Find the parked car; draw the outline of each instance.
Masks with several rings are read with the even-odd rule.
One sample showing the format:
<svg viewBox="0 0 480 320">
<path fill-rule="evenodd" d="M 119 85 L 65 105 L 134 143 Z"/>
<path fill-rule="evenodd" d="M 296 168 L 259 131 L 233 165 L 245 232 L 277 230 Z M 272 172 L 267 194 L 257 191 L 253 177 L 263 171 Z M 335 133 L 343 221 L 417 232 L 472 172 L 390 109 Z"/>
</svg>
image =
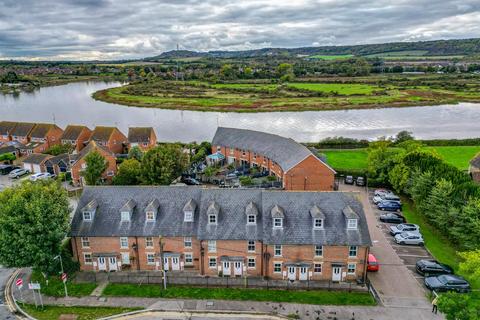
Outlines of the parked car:
<svg viewBox="0 0 480 320">
<path fill-rule="evenodd" d="M 373 197 L 373 201 L 376 205 L 377 204 L 384 201 L 392 201 L 397 202 L 401 205 L 401 201 L 399 197 L 392 193 L 386 193 L 384 194 L 380 194 Z"/>
<path fill-rule="evenodd" d="M 448 291 L 454 291 L 458 293 L 468 293 L 470 290 L 470 286 L 468 282 L 463 278 L 459 276 L 453 275 L 449 275 L 445 274 L 436 276 L 426 277 L 424 281 L 426 287 L 437 292 Z"/>
<path fill-rule="evenodd" d="M 13 179 L 17 179 L 24 175 L 28 174 L 29 172 L 29 171 L 23 168 L 13 169 L 9 174 L 9 178 Z"/>
<path fill-rule="evenodd" d="M 44 173 L 37 173 L 30 176 L 30 180 L 32 181 L 36 181 L 41 180 L 51 179 L 55 178 L 55 175 L 51 174 L 47 172 L 42 172 Z"/>
<path fill-rule="evenodd" d="M 363 177 L 357 177 L 356 181 L 355 182 L 356 185 L 359 186 L 365 186 L 366 182 L 365 184 L 365 178 Z"/>
<path fill-rule="evenodd" d="M 414 232 L 418 233 L 421 231 L 420 230 L 419 226 L 415 224 L 404 223 L 393 226 L 390 226 L 390 233 L 393 237 L 394 236 L 403 232 Z"/>
<path fill-rule="evenodd" d="M 387 213 L 380 215 L 380 221 L 388 223 L 394 223 L 398 224 L 405 223 L 406 221 L 405 217 L 397 213 L 390 212 L 388 213 Z"/>
<path fill-rule="evenodd" d="M 346 184 L 350 184 L 352 185 L 354 184 L 354 180 L 353 176 L 349 176 L 351 175 L 347 176 L 346 176 L 344 180 L 345 185 Z"/>
<path fill-rule="evenodd" d="M 226 175 L 226 179 L 233 179 L 237 178 L 237 175 L 234 173 L 230 173 Z"/>
<path fill-rule="evenodd" d="M 0 174 L 2 175 L 6 175 L 8 174 L 12 171 L 18 168 L 19 167 L 15 167 L 11 165 L 7 165 L 1 164 L 0 167 Z"/>
<path fill-rule="evenodd" d="M 379 188 L 381 189 L 377 189 L 374 191 L 374 195 L 377 196 L 378 196 L 382 195 L 391 193 L 393 192 L 387 189 Z"/>
<path fill-rule="evenodd" d="M 373 254 L 370 253 L 368 256 L 367 265 L 367 271 L 371 272 L 375 272 L 379 271 L 379 266 L 378 262 L 376 258 Z"/>
<path fill-rule="evenodd" d="M 377 204 L 378 209 L 382 210 L 383 211 L 400 211 L 402 207 L 398 202 L 394 201 L 383 201 Z"/>
<path fill-rule="evenodd" d="M 425 260 L 420 260 L 416 262 L 416 270 L 419 274 L 427 276 L 431 275 L 452 274 L 453 274 L 453 269 L 447 265 L 445 264 L 439 263 L 438 261 L 434 260 L 429 260 L 423 259 Z"/>
<path fill-rule="evenodd" d="M 402 232 L 402 233 L 395 235 L 395 241 L 397 244 L 406 245 L 418 245 L 423 246 L 424 244 L 424 240 L 421 234 L 416 232 Z"/>
<path fill-rule="evenodd" d="M 186 177 L 182 179 L 182 182 L 186 184 L 187 185 L 201 185 L 201 183 L 197 180 L 191 177 Z"/>
</svg>

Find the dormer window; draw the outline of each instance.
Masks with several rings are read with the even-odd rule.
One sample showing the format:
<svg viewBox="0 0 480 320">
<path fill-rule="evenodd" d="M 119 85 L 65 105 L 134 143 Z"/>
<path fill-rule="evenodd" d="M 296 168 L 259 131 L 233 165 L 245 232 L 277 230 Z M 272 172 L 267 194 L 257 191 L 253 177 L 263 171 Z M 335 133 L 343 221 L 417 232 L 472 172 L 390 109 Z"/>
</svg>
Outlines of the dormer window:
<svg viewBox="0 0 480 320">
<path fill-rule="evenodd" d="M 133 214 L 134 209 L 136 205 L 135 201 L 132 199 L 130 199 L 124 204 L 120 210 L 121 216 L 121 221 L 124 222 L 128 222 L 130 221 Z"/>
<path fill-rule="evenodd" d="M 218 222 L 218 217 L 220 210 L 220 208 L 218 204 L 214 201 L 213 200 L 207 208 L 208 224 L 212 225 L 216 225 Z"/>
<path fill-rule="evenodd" d="M 349 206 L 346 206 L 342 211 L 344 216 L 346 220 L 347 230 L 357 230 L 358 226 L 358 221 L 359 217 L 355 211 Z"/>
<path fill-rule="evenodd" d="M 160 205 L 158 200 L 156 199 L 152 200 L 147 206 L 145 210 L 146 216 L 146 221 L 148 222 L 152 222 L 156 220 L 156 218 L 159 206 Z"/>
<path fill-rule="evenodd" d="M 155 220 L 155 213 L 152 211 L 147 211 L 146 214 L 146 220 L 150 222 Z"/>
<path fill-rule="evenodd" d="M 121 214 L 121 221 L 123 222 L 130 221 L 130 212 L 126 211 L 122 211 Z"/>
<path fill-rule="evenodd" d="M 347 228 L 350 229 L 357 229 L 357 219 L 348 219 L 348 221 Z"/>
<path fill-rule="evenodd" d="M 256 216 L 254 215 L 248 215 L 247 218 L 247 224 L 256 224 Z"/>
<path fill-rule="evenodd" d="M 192 200 L 194 199 L 190 199 L 185 205 L 183 209 L 184 215 L 184 222 L 193 222 L 195 209 L 196 209 L 196 203 Z"/>
<path fill-rule="evenodd" d="M 208 216 L 210 217 L 209 218 L 208 223 L 211 224 L 215 224 L 217 223 L 217 219 L 216 215 L 212 214 Z"/>
<path fill-rule="evenodd" d="M 310 214 L 312 218 L 313 224 L 313 228 L 316 229 L 323 229 L 324 225 L 325 215 L 322 211 L 318 205 L 314 205 L 310 210 Z"/>
<path fill-rule="evenodd" d="M 315 219 L 314 220 L 314 228 L 318 229 L 322 229 L 323 227 L 323 219 L 317 218 Z"/>
<path fill-rule="evenodd" d="M 92 213 L 88 211 L 84 211 L 83 214 L 83 220 L 87 221 L 91 221 L 92 219 Z"/>
<path fill-rule="evenodd" d="M 277 205 L 275 205 L 271 210 L 271 214 L 273 221 L 273 228 L 274 228 L 278 229 L 283 228 L 283 220 L 285 216 L 283 208 Z"/>
<path fill-rule="evenodd" d="M 255 225 L 257 220 L 256 218 L 258 214 L 258 209 L 256 205 L 252 202 L 250 202 L 247 206 L 245 210 L 245 213 L 247 217 L 247 224 L 250 225 Z"/>
<path fill-rule="evenodd" d="M 83 220 L 86 221 L 92 221 L 94 218 L 95 213 L 98 206 L 97 200 L 93 199 L 86 205 L 82 208 L 82 212 Z"/>
</svg>

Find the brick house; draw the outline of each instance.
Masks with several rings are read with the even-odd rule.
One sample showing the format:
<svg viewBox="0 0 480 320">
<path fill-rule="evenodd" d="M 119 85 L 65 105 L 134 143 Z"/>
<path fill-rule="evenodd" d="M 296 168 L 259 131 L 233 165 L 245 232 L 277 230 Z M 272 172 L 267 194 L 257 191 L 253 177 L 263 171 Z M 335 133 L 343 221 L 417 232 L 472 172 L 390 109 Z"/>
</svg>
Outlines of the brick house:
<svg viewBox="0 0 480 320">
<path fill-rule="evenodd" d="M 39 153 L 44 152 L 54 145 L 60 144 L 60 138 L 63 132 L 63 130 L 54 124 L 35 124 L 35 125 L 29 134 L 29 142 L 25 146 L 22 151 L 24 154 Z"/>
<path fill-rule="evenodd" d="M 212 141 L 212 153 L 220 153 L 224 155 L 228 164 L 233 164 L 238 167 L 256 167 L 261 171 L 266 172 L 277 177 L 278 180 L 282 181 L 282 185 L 285 190 L 304 190 L 327 191 L 334 189 L 335 171 L 315 155 L 306 147 L 290 139 L 267 133 L 250 130 L 220 127 L 219 126 Z"/>
<path fill-rule="evenodd" d="M 469 173 L 472 178 L 475 182 L 480 183 L 480 153 L 479 153 L 470 161 L 469 166 Z"/>
<path fill-rule="evenodd" d="M 83 176 L 82 178 L 81 172 L 85 170 L 86 166 L 85 157 L 91 152 L 96 151 L 100 153 L 105 159 L 108 163 L 107 168 L 102 175 L 102 179 L 105 181 L 110 182 L 117 171 L 116 158 L 114 153 L 110 151 L 107 147 L 101 145 L 94 141 L 92 141 L 77 154 L 70 156 L 71 164 L 71 170 L 72 180 L 75 185 L 84 185 Z"/>
<path fill-rule="evenodd" d="M 69 154 L 65 153 L 50 158 L 45 161 L 44 166 L 45 171 L 58 176 L 61 173 L 65 173 L 70 172 L 71 166 L 71 157 Z"/>
<path fill-rule="evenodd" d="M 53 157 L 52 155 L 37 153 L 32 153 L 24 158 L 22 162 L 23 164 L 23 168 L 31 172 L 32 173 L 36 173 L 45 172 L 45 162 L 49 159 Z"/>
<path fill-rule="evenodd" d="M 81 151 L 86 145 L 90 139 L 92 132 L 89 128 L 85 126 L 75 125 L 68 125 L 65 129 L 61 138 L 61 144 L 68 144 L 74 146 L 74 152 L 77 153 Z"/>
<path fill-rule="evenodd" d="M 193 187 L 86 187 L 73 218 L 70 232 L 74 258 L 79 261 L 82 271 L 159 270 L 164 269 L 173 272 L 189 271 L 199 275 L 268 277 L 273 279 L 297 281 L 316 280 L 346 281 L 365 280 L 367 259 L 371 242 L 364 211 L 355 193 L 333 192 L 275 191 L 252 189 L 209 189 Z M 163 260 L 160 251 L 160 242 L 163 248 Z"/>
<path fill-rule="evenodd" d="M 12 140 L 11 134 L 18 122 L 2 121 L 0 123 L 0 145 L 2 145 Z"/>
<path fill-rule="evenodd" d="M 11 136 L 11 140 L 14 141 L 27 145 L 30 141 L 30 132 L 34 129 L 35 125 L 34 123 L 29 123 L 17 122 L 10 134 Z"/>
<path fill-rule="evenodd" d="M 129 148 L 137 146 L 143 151 L 147 151 L 153 147 L 157 145 L 157 138 L 154 129 L 151 127 L 129 127 L 128 138 Z"/>
<path fill-rule="evenodd" d="M 95 141 L 99 146 L 103 146 L 110 150 L 113 154 L 119 154 L 124 153 L 126 148 L 128 144 L 128 140 L 126 136 L 118 129 L 114 127 L 110 127 L 96 126 L 92 133 L 89 141 Z"/>
</svg>

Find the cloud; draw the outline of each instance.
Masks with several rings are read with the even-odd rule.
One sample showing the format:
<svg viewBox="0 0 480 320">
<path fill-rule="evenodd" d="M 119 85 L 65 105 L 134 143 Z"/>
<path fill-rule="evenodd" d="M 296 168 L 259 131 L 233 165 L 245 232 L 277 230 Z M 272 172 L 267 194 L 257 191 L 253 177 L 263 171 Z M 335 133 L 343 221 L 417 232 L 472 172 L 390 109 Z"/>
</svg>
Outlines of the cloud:
<svg viewBox="0 0 480 320">
<path fill-rule="evenodd" d="M 0 0 L 0 58 L 5 59 L 13 58 L 81 60 L 138 58 L 155 55 L 175 48 L 177 43 L 184 49 L 205 51 L 212 50 L 238 50 L 268 47 L 289 47 L 331 45 L 341 45 L 421 40 L 480 37 L 480 1 L 476 0 L 398 0 L 394 2 L 387 0 L 363 1 L 345 0 L 341 1 L 329 0 L 175 0 L 156 1 L 152 0 Z"/>
</svg>

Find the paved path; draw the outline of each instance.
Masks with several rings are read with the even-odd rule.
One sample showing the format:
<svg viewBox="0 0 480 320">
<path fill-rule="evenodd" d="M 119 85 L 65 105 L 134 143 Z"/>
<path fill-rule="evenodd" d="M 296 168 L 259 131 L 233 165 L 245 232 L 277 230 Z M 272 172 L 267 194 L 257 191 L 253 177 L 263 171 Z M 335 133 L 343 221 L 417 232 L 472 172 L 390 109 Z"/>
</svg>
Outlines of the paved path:
<svg viewBox="0 0 480 320">
<path fill-rule="evenodd" d="M 9 309 L 5 304 L 5 300 L 4 293 L 6 282 L 10 275 L 13 271 L 12 269 L 7 269 L 0 266 L 0 319 L 4 320 L 15 319 L 16 319 L 16 317 L 10 313 Z"/>
</svg>

